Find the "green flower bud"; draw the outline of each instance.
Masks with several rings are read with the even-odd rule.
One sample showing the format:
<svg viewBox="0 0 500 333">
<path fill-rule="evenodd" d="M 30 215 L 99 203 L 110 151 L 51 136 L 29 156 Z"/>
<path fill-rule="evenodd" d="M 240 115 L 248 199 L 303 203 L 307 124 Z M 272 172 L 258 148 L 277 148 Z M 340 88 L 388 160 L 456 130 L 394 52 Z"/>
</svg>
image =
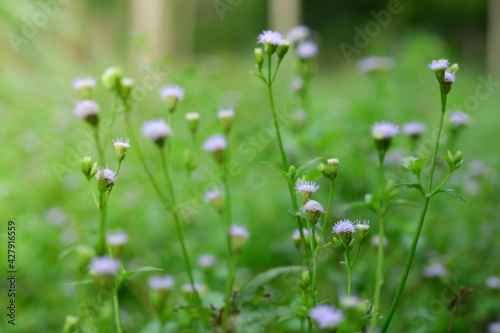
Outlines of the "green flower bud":
<svg viewBox="0 0 500 333">
<path fill-rule="evenodd" d="M 186 119 L 188 124 L 188 128 L 191 133 L 194 134 L 197 132 L 200 118 L 200 114 L 197 112 L 187 112 L 185 116 Z"/>
<path fill-rule="evenodd" d="M 65 319 L 65 325 L 64 323 L 63 333 L 72 333 L 76 331 L 76 325 L 78 322 L 78 317 L 71 315 L 67 315 Z"/>
<path fill-rule="evenodd" d="M 120 82 L 120 98 L 121 96 L 122 100 L 126 100 L 130 95 L 132 88 L 134 84 L 134 80 L 131 78 L 122 78 Z"/>
<path fill-rule="evenodd" d="M 279 58 L 283 58 L 287 53 L 289 49 L 290 45 L 290 42 L 288 41 L 283 41 L 283 43 L 277 47 L 277 54 Z"/>
<path fill-rule="evenodd" d="M 193 155 L 191 150 L 187 149 L 185 149 L 183 155 L 183 160 L 184 166 L 188 172 L 189 173 L 195 171 L 198 165 L 197 164 L 193 158 Z"/>
<path fill-rule="evenodd" d="M 459 65 L 456 63 L 452 64 L 448 69 L 450 71 L 456 73 L 459 69 Z"/>
<path fill-rule="evenodd" d="M 264 61 L 263 55 L 263 51 L 262 48 L 255 48 L 254 51 L 255 60 L 258 68 L 261 69 L 262 69 Z"/>
<path fill-rule="evenodd" d="M 318 170 L 322 172 L 323 176 L 327 177 L 325 178 L 333 179 L 337 177 L 338 171 L 339 160 L 335 158 L 331 158 L 327 160 L 327 165 L 321 163 L 317 166 Z"/>
<path fill-rule="evenodd" d="M 266 42 L 264 44 L 264 50 L 269 56 L 273 54 L 276 50 L 277 46 L 273 44 Z"/>
<path fill-rule="evenodd" d="M 85 245 L 78 245 L 75 250 L 76 253 L 78 258 L 77 265 L 78 272 L 84 272 L 87 268 L 90 261 L 95 255 L 95 249 L 92 247 Z"/>
<path fill-rule="evenodd" d="M 125 142 L 122 138 L 116 138 L 116 140 L 111 140 L 113 141 L 116 153 L 116 157 L 118 162 L 122 162 L 125 157 L 127 151 L 130 147 L 129 140 L 128 138 Z"/>
<path fill-rule="evenodd" d="M 121 85 L 121 81 L 123 74 L 123 70 L 119 67 L 111 67 L 107 69 L 106 69 L 104 73 L 102 74 L 101 78 L 103 85 L 107 90 L 112 91 L 116 91 L 120 89 Z"/>
<path fill-rule="evenodd" d="M 82 158 L 81 163 L 81 170 L 84 175 L 87 179 L 89 179 L 93 176 L 90 176 L 90 175 L 92 168 L 92 163 L 91 156 L 86 156 Z"/>
<path fill-rule="evenodd" d="M 296 175 L 297 170 L 295 166 L 294 165 L 290 165 L 289 167 L 288 174 L 291 178 L 294 178 Z"/>
<path fill-rule="evenodd" d="M 225 107 L 227 108 L 222 108 L 218 110 L 217 117 L 219 118 L 224 134 L 228 134 L 231 128 L 232 122 L 232 117 L 233 119 L 235 113 L 232 107 Z"/>
<path fill-rule="evenodd" d="M 311 279 L 310 272 L 307 270 L 303 270 L 302 273 L 300 284 L 301 289 L 306 290 L 308 289 L 311 283 Z"/>
</svg>

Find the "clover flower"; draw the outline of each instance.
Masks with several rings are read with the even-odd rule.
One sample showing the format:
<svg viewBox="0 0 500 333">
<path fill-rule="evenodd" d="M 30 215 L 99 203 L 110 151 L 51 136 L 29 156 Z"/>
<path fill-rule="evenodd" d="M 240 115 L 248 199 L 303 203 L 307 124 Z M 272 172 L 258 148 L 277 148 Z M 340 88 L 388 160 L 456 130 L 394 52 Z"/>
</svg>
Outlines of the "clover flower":
<svg viewBox="0 0 500 333">
<path fill-rule="evenodd" d="M 143 137 L 153 140 L 161 148 L 164 144 L 166 139 L 172 135 L 172 131 L 170 127 L 164 119 L 160 118 L 156 120 L 150 120 L 143 123 L 141 130 Z"/>
<path fill-rule="evenodd" d="M 159 89 L 159 92 L 162 99 L 165 100 L 168 98 L 173 98 L 180 101 L 184 99 L 185 90 L 179 86 L 177 85 L 168 85 Z"/>
<path fill-rule="evenodd" d="M 216 259 L 214 255 L 210 254 L 203 254 L 199 256 L 197 261 L 199 266 L 206 269 L 214 266 Z"/>
<path fill-rule="evenodd" d="M 303 40 L 310 36 L 311 32 L 311 31 L 308 27 L 303 25 L 299 25 L 291 29 L 286 35 L 286 39 L 290 41 L 292 44 L 298 41 Z"/>
<path fill-rule="evenodd" d="M 386 121 L 382 121 L 380 122 L 376 122 L 372 127 L 372 134 L 374 138 L 374 139 L 379 140 L 386 139 L 390 139 L 392 138 L 399 133 L 399 126 L 394 124 L 394 123 Z"/>
<path fill-rule="evenodd" d="M 353 223 L 353 222 L 347 219 L 345 219 L 337 222 L 332 228 L 334 233 L 341 235 L 342 234 L 351 234 L 356 232 L 357 225 L 356 227 Z"/>
<path fill-rule="evenodd" d="M 440 71 L 445 70 L 450 66 L 450 62 L 446 59 L 440 59 L 438 60 L 432 60 L 431 64 L 428 65 L 428 68 L 434 71 Z"/>
<path fill-rule="evenodd" d="M 282 35 L 278 32 L 270 30 L 264 30 L 263 33 L 258 36 L 258 41 L 257 43 L 265 44 L 266 43 L 277 46 L 282 45 L 285 41 Z"/>
<path fill-rule="evenodd" d="M 97 276 L 115 276 L 118 272 L 120 268 L 121 264 L 119 260 L 105 256 L 93 258 L 89 265 L 89 270 L 92 275 Z"/>
<path fill-rule="evenodd" d="M 429 278 L 438 277 L 442 277 L 446 275 L 447 271 L 444 265 L 443 265 L 439 263 L 434 263 L 422 270 L 422 275 L 425 277 Z"/>
<path fill-rule="evenodd" d="M 149 277 L 148 284 L 150 289 L 158 291 L 167 291 L 171 290 L 174 286 L 175 284 L 175 280 L 173 276 L 168 274 L 163 277 L 157 275 L 150 278 Z"/>
<path fill-rule="evenodd" d="M 302 59 L 309 59 L 317 56 L 319 51 L 319 49 L 317 45 L 313 42 L 309 41 L 306 41 L 299 43 L 295 51 L 298 57 Z"/>
<path fill-rule="evenodd" d="M 333 307 L 325 304 L 321 304 L 314 307 L 309 313 L 310 318 L 314 320 L 318 325 L 320 329 L 333 328 L 344 320 L 344 316 L 342 310 L 337 310 Z"/>
<path fill-rule="evenodd" d="M 408 122 L 403 125 L 403 129 L 402 130 L 404 134 L 408 136 L 415 137 L 421 135 L 426 129 L 426 125 L 420 122 L 416 121 L 411 121 L 413 122 Z"/>
<path fill-rule="evenodd" d="M 91 76 L 87 76 L 89 77 L 77 78 L 72 82 L 72 84 L 73 88 L 77 90 L 85 89 L 89 89 L 90 90 L 94 89 L 96 84 L 96 80 Z"/>
<path fill-rule="evenodd" d="M 391 69 L 395 66 L 395 62 L 394 58 L 390 57 L 369 56 L 361 59 L 357 62 L 356 67 L 357 71 L 361 73 L 371 72 L 377 70 L 386 70 Z"/>
<path fill-rule="evenodd" d="M 458 127 L 462 127 L 470 124 L 471 120 L 470 116 L 466 113 L 462 111 L 458 110 L 457 110 L 450 113 L 449 119 L 453 126 Z"/>
</svg>

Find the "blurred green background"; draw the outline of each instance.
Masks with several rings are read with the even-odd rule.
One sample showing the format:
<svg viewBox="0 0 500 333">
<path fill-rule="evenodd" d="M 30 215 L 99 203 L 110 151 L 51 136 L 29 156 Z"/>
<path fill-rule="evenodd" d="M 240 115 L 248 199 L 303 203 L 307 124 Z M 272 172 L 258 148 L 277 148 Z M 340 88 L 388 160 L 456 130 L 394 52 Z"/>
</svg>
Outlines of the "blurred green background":
<svg viewBox="0 0 500 333">
<path fill-rule="evenodd" d="M 239 287 L 250 277 L 271 267 L 298 264 L 299 257 L 290 238 L 296 224 L 289 216 L 289 197 L 283 180 L 260 161 L 280 162 L 275 139 L 268 135 L 272 120 L 264 85 L 247 71 L 254 68 L 253 51 L 258 33 L 270 27 L 286 29 L 301 22 L 316 31 L 321 52 L 310 92 L 311 103 L 306 123 L 299 124 L 289 115 L 283 139 L 292 164 L 299 165 L 318 156 L 339 158 L 341 162 L 334 201 L 334 218 L 375 219 L 374 215 L 362 209 L 344 212 L 337 209 L 341 204 L 358 200 L 375 188 L 376 158 L 369 127 L 376 121 L 389 120 L 398 124 L 419 119 L 428 126 L 423 143 L 435 133 L 439 114 L 439 92 L 433 73 L 425 67 L 432 59 L 447 58 L 461 65 L 448 100 L 449 109 L 460 109 L 470 114 L 473 121 L 452 144 L 446 134 L 439 153 L 444 153 L 450 144 L 464 152 L 464 166 L 454 175 L 450 185 L 465 196 L 465 205 L 450 196 L 437 197 L 432 203 L 408 283 L 392 327 L 392 332 L 443 332 L 447 327 L 451 314 L 444 299 L 461 284 L 476 289 L 461 306 L 454 332 L 485 332 L 489 323 L 500 318 L 499 291 L 485 287 L 487 277 L 500 274 L 498 241 L 499 237 L 498 127 L 499 81 L 494 79 L 498 69 L 498 24 L 491 19 L 500 16 L 497 2 L 471 0 L 399 1 L 400 13 L 390 15 L 390 22 L 348 59 L 341 49 L 342 42 L 355 46 L 356 33 L 374 20 L 373 13 L 389 9 L 387 1 L 272 1 L 229 0 L 211 1 L 98 1 L 4 1 L 0 6 L 1 57 L 0 90 L 0 138 L 3 146 L 0 167 L 0 210 L 5 223 L 1 231 L 1 277 L 6 273 L 6 221 L 11 218 L 17 222 L 18 312 L 16 328 L 8 327 L 3 314 L 0 329 L 9 332 L 60 332 L 66 314 L 78 314 L 79 309 L 74 287 L 65 286 L 75 279 L 76 255 L 60 258 L 60 254 L 74 243 L 93 245 L 99 217 L 78 166 L 81 156 L 96 155 L 88 126 L 72 115 L 73 103 L 79 97 L 70 85 L 75 76 L 99 76 L 107 67 L 119 64 L 144 92 L 132 114 L 137 131 L 144 120 L 167 116 L 157 91 L 163 84 L 178 84 L 186 88 L 186 97 L 176 112 L 173 142 L 175 189 L 182 192 L 185 180 L 181 153 L 192 146 L 183 115 L 191 110 L 202 113 L 200 140 L 220 131 L 215 111 L 219 106 L 233 104 L 236 111 L 232 155 L 240 167 L 232 178 L 235 223 L 247 226 L 251 235 L 242 255 L 237 283 Z M 125 161 L 109 207 L 109 228 L 126 230 L 131 238 L 123 259 L 127 267 L 156 266 L 177 277 L 178 285 L 187 281 L 171 218 L 162 210 L 143 172 L 132 147 Z M 382 313 L 389 307 L 402 271 L 416 223 L 418 208 L 397 208 L 389 218 L 386 277 Z M 218 216 L 204 203 L 184 224 L 192 263 L 201 253 L 212 253 L 218 256 L 214 290 L 225 275 L 225 254 Z M 120 292 L 124 323 L 127 332 L 150 332 L 154 319 L 144 274 L 127 284 Z M 340 254 L 330 249 L 320 262 L 319 295 L 334 304 L 345 291 L 345 272 L 340 265 Z M 354 290 L 362 299 L 372 297 L 376 250 L 368 244 L 363 248 L 354 275 Z M 291 55 L 286 58 L 275 85 L 277 109 L 290 115 L 298 108 L 298 99 L 289 86 L 295 74 Z M 369 74 L 356 72 L 356 60 L 373 54 L 394 57 L 396 64 L 394 70 Z M 411 154 L 409 139 L 400 134 L 395 140 L 388 175 L 399 183 L 408 177 L 398 164 L 401 156 Z M 421 271 L 435 261 L 446 266 L 448 275 L 440 279 L 423 279 Z M 248 332 L 294 331 L 294 322 L 283 320 L 266 327 L 256 324 Z M 200 168 L 195 173 L 191 197 L 198 198 L 211 184 Z M 94 96 L 101 106 L 103 115 L 111 113 L 112 100 L 99 83 Z M 159 173 L 160 165 L 152 143 L 140 140 L 152 170 Z M 261 312 L 263 324 L 287 303 L 281 299 L 276 306 L 241 314 L 249 318 Z M 291 296 L 296 292 L 291 279 L 277 279 L 272 288 Z M 120 120 L 106 142 L 108 159 L 114 155 L 110 138 L 127 134 Z M 328 182 L 320 181 L 319 201 L 327 202 Z M 6 280 L 2 278 L 0 308 L 6 309 Z M 414 193 L 402 189 L 402 196 L 418 200 Z M 207 154 L 202 165 L 215 169 Z M 444 177 L 446 170 L 441 164 L 436 177 Z"/>
</svg>

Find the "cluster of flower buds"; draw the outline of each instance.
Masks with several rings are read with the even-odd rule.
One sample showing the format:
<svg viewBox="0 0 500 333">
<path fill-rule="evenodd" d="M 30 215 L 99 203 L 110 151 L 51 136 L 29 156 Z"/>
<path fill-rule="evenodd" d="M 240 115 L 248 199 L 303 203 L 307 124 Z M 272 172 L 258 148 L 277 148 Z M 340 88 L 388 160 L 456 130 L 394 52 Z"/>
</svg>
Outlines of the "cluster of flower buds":
<svg viewBox="0 0 500 333">
<path fill-rule="evenodd" d="M 81 170 L 85 177 L 89 180 L 93 178 L 97 173 L 98 171 L 97 163 L 96 161 L 93 165 L 91 156 L 87 156 L 82 158 L 81 163 Z"/>
<path fill-rule="evenodd" d="M 447 151 L 447 155 L 444 155 L 440 157 L 449 165 L 450 171 L 453 171 L 457 169 L 461 166 L 463 162 L 462 157 L 462 153 L 461 151 L 457 151 L 454 156 L 450 151 Z"/>
<path fill-rule="evenodd" d="M 317 168 L 322 173 L 324 177 L 331 179 L 335 179 L 337 177 L 338 171 L 339 160 L 336 158 L 331 158 L 327 160 L 327 164 L 325 165 L 324 163 L 320 163 Z"/>
<path fill-rule="evenodd" d="M 428 65 L 428 68 L 434 71 L 436 76 L 437 81 L 443 86 L 443 92 L 446 96 L 450 92 L 451 86 L 456 80 L 456 73 L 459 68 L 458 64 L 452 64 L 446 59 L 441 59 L 437 60 L 432 60 L 431 64 Z"/>
<path fill-rule="evenodd" d="M 279 32 L 267 30 L 258 36 L 258 43 L 263 44 L 263 48 L 254 48 L 254 54 L 256 63 L 256 67 L 261 71 L 264 63 L 264 51 L 270 58 L 275 52 L 280 60 L 287 54 L 290 47 L 290 42 L 283 38 L 283 37 Z"/>
</svg>

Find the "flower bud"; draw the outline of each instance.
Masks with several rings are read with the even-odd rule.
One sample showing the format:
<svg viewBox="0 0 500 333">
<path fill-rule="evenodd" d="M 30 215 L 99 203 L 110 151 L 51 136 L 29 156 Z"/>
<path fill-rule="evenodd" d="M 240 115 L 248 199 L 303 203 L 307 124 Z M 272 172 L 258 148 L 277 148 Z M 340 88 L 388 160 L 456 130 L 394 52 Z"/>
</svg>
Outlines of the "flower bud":
<svg viewBox="0 0 500 333">
<path fill-rule="evenodd" d="M 286 54 L 288 51 L 290 46 L 290 42 L 288 41 L 283 41 L 283 43 L 277 47 L 277 54 L 279 58 L 283 58 Z"/>
<path fill-rule="evenodd" d="M 132 88 L 134 84 L 134 80 L 131 78 L 122 78 L 120 82 L 120 98 L 121 96 L 122 100 L 126 100 L 130 95 Z"/>
<path fill-rule="evenodd" d="M 167 110 L 171 113 L 173 113 L 174 112 L 178 101 L 183 100 L 185 92 L 184 89 L 177 85 L 171 85 L 163 87 L 159 90 L 162 99 L 165 101 Z"/>
<path fill-rule="evenodd" d="M 322 172 L 323 176 L 330 179 L 334 179 L 337 177 L 338 171 L 339 160 L 335 158 L 331 158 L 327 160 L 327 164 L 320 163 L 317 168 Z"/>
<path fill-rule="evenodd" d="M 227 107 L 225 108 L 220 108 L 218 111 L 217 116 L 219 119 L 221 123 L 224 134 L 228 134 L 231 128 L 232 118 L 233 118 L 235 113 L 232 107 Z"/>
<path fill-rule="evenodd" d="M 297 170 L 295 166 L 294 165 L 290 165 L 288 172 L 288 175 L 292 178 L 294 178 L 296 174 Z"/>
<path fill-rule="evenodd" d="M 448 69 L 450 71 L 454 73 L 456 73 L 459 69 L 459 65 L 456 63 L 452 64 Z"/>
<path fill-rule="evenodd" d="M 67 315 L 65 319 L 65 325 L 64 323 L 63 333 L 72 333 L 76 331 L 76 325 L 78 322 L 78 317 L 71 315 Z"/>
<path fill-rule="evenodd" d="M 82 158 L 81 163 L 81 170 L 84 175 L 87 179 L 89 179 L 93 176 L 90 176 L 90 175 L 92 168 L 92 163 L 91 156 L 86 156 Z"/>
<path fill-rule="evenodd" d="M 213 206 L 219 214 L 223 214 L 224 204 L 224 199 L 223 194 L 219 190 L 214 188 L 209 190 L 205 192 L 204 196 L 205 202 L 207 202 L 213 205 Z"/>
<path fill-rule="evenodd" d="M 82 99 L 90 99 L 92 94 L 92 92 L 95 87 L 96 82 L 94 78 L 90 76 L 88 77 L 75 79 L 72 84 L 75 89 L 80 92 L 81 98 Z"/>
<path fill-rule="evenodd" d="M 198 166 L 194 159 L 193 160 L 192 151 L 189 149 L 185 149 L 183 155 L 183 160 L 184 166 L 188 172 L 189 173 L 190 173 L 196 170 L 197 166 Z"/>
<path fill-rule="evenodd" d="M 231 241 L 231 247 L 233 251 L 237 253 L 241 252 L 241 251 L 249 236 L 249 233 L 244 227 L 236 225 L 232 225 L 229 231 L 229 233 Z"/>
<path fill-rule="evenodd" d="M 94 258 L 91 262 L 89 266 L 89 270 L 90 274 L 94 277 L 95 282 L 99 287 L 103 288 L 107 288 L 111 286 L 121 266 L 121 262 L 119 260 L 105 256 L 101 257 Z"/>
<path fill-rule="evenodd" d="M 197 132 L 200 118 L 200 114 L 197 112 L 187 112 L 185 116 L 186 119 L 188 124 L 188 128 L 191 133 L 194 134 Z"/>
<path fill-rule="evenodd" d="M 300 248 L 301 244 L 301 237 L 299 229 L 295 229 L 292 238 L 294 243 L 297 248 Z M 305 245 L 307 247 L 309 247 L 309 231 L 305 228 L 302 229 Z"/>
<path fill-rule="evenodd" d="M 124 247 L 128 241 L 128 235 L 122 230 L 120 230 L 113 234 L 108 234 L 106 237 L 106 241 L 110 248 L 112 257 L 116 258 L 120 257 L 123 251 Z"/>
<path fill-rule="evenodd" d="M 102 74 L 101 78 L 103 85 L 107 90 L 112 91 L 116 91 L 120 89 L 121 84 L 121 80 L 123 73 L 122 69 L 119 67 L 112 67 L 107 69 L 106 69 L 104 73 Z"/>
<path fill-rule="evenodd" d="M 167 299 L 171 292 L 175 284 L 175 280 L 173 276 L 168 274 L 163 277 L 161 276 L 153 276 L 148 280 L 148 284 L 150 288 L 150 296 L 152 304 L 159 316 L 163 314 L 166 304 Z"/>
<path fill-rule="evenodd" d="M 307 270 L 303 270 L 302 273 L 300 283 L 299 283 L 302 290 L 307 290 L 309 287 L 311 283 L 311 279 L 310 272 Z"/>
<path fill-rule="evenodd" d="M 227 141 L 225 137 L 219 134 L 215 134 L 204 141 L 203 146 L 204 150 L 208 151 L 209 152 L 213 155 L 215 160 L 218 164 L 222 164 L 224 161 L 224 155 L 225 150 L 227 147 Z"/>
<path fill-rule="evenodd" d="M 319 218 L 321 214 L 325 212 L 321 204 L 318 202 L 314 200 L 310 200 L 300 209 L 306 214 L 307 218 L 307 219 L 310 224 L 315 225 L 318 221 Z"/>
<path fill-rule="evenodd" d="M 116 141 L 112 140 L 113 141 L 116 153 L 116 157 L 118 162 L 122 162 L 128 149 L 130 148 L 129 139 L 125 141 L 121 138 L 116 137 Z"/>
<path fill-rule="evenodd" d="M 263 51 L 262 48 L 255 48 L 254 51 L 255 60 L 258 68 L 261 69 L 262 69 L 264 61 L 263 55 Z"/>
<path fill-rule="evenodd" d="M 95 255 L 95 249 L 92 247 L 85 245 L 80 244 L 76 247 L 75 251 L 78 257 L 77 268 L 79 273 L 84 271 L 88 266 L 90 261 Z"/>
<path fill-rule="evenodd" d="M 363 242 L 367 234 L 369 227 L 370 229 L 369 222 L 370 221 L 366 221 L 360 222 L 362 221 L 357 221 L 357 223 L 355 226 L 356 229 L 358 233 L 358 240 L 360 243 Z"/>
</svg>

